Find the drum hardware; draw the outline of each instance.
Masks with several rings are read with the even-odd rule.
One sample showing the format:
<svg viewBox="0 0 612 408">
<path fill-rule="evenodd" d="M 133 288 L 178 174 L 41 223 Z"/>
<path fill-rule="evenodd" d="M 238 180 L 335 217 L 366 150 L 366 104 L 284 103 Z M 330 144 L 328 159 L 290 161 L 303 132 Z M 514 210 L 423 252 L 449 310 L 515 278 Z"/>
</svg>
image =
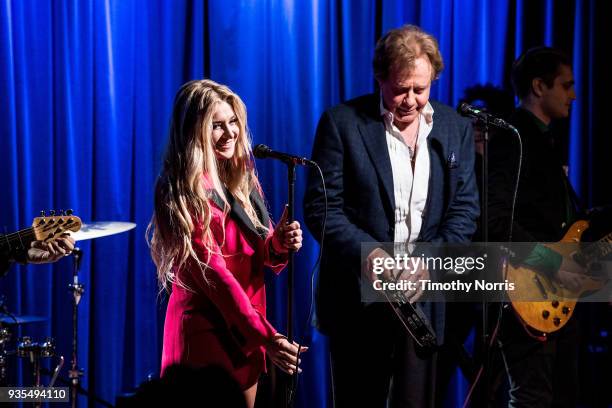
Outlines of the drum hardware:
<svg viewBox="0 0 612 408">
<path fill-rule="evenodd" d="M 91 393 L 80 385 L 80 378 L 84 375 L 84 371 L 78 366 L 78 306 L 85 291 L 84 285 L 80 283 L 78 275 L 83 254 L 82 250 L 76 248 L 72 251 L 73 259 L 73 282 L 67 286 L 72 295 L 72 318 L 72 353 L 71 366 L 68 372 L 68 381 L 58 376 L 65 361 L 64 356 L 58 356 L 58 364 L 52 371 L 40 366 L 40 359 L 55 357 L 55 341 L 49 337 L 42 343 L 33 342 L 31 337 L 25 336 L 19 339 L 16 351 L 10 352 L 5 349 L 11 337 L 8 329 L 2 328 L 1 324 L 18 325 L 28 323 L 43 322 L 47 319 L 36 316 L 15 316 L 11 314 L 4 308 L 2 299 L 0 299 L 0 313 L 3 309 L 5 316 L 0 315 L 0 384 L 4 384 L 6 376 L 6 356 L 13 354 L 20 358 L 27 358 L 34 365 L 35 385 L 40 386 L 40 373 L 51 376 L 49 387 L 53 386 L 56 382 L 70 386 L 71 407 L 75 408 L 77 404 L 77 395 L 82 394 L 102 405 L 108 407 L 114 406 Z M 88 224 L 83 224 L 81 230 L 71 234 L 75 241 L 87 240 L 117 234 L 128 231 L 136 227 L 135 223 L 108 221 L 110 222 L 95 222 Z"/>
<path fill-rule="evenodd" d="M 9 331 L 8 328 L 0 327 L 0 349 L 3 349 L 10 340 L 11 336 Z"/>
<path fill-rule="evenodd" d="M 6 379 L 7 375 L 6 368 L 6 354 L 4 350 L 0 351 L 0 386 L 5 386 L 6 384 Z"/>
<path fill-rule="evenodd" d="M 85 290 L 84 285 L 79 282 L 78 271 L 79 273 L 83 252 L 79 248 L 75 247 L 73 251 L 73 281 L 68 287 L 73 296 L 73 311 L 72 316 L 73 330 L 71 367 L 68 376 L 70 380 L 71 387 L 70 391 L 71 395 L 71 407 L 74 408 L 77 406 L 78 393 L 80 389 L 80 378 L 84 375 L 84 371 L 78 367 L 78 307 L 82 296 Z"/>
<path fill-rule="evenodd" d="M 47 337 L 44 342 L 33 342 L 31 337 L 25 336 L 18 341 L 16 354 L 18 358 L 28 359 L 33 366 L 34 386 L 39 387 L 42 385 L 41 380 L 41 360 L 44 358 L 51 358 L 55 356 L 55 342 L 53 338 Z M 64 359 L 60 357 L 60 362 Z M 59 363 L 62 365 L 63 361 Z"/>
<path fill-rule="evenodd" d="M 41 366 L 41 360 L 47 358 L 53 358 L 56 353 L 55 341 L 52 337 L 48 337 L 42 342 L 33 342 L 31 337 L 25 336 L 18 340 L 16 354 L 18 358 L 28 359 L 33 366 L 34 386 L 37 387 L 42 387 L 41 374 L 43 369 Z M 58 373 L 64 363 L 64 359 L 63 356 L 59 356 L 57 365 L 53 371 L 54 373 Z M 48 387 L 52 387 L 56 379 L 56 375 L 51 381 Z M 34 403 L 34 407 L 41 407 L 43 403 L 38 402 Z"/>
<path fill-rule="evenodd" d="M 78 366 L 78 308 L 81 298 L 85 291 L 84 285 L 79 282 L 78 271 L 79 273 L 83 252 L 78 248 L 73 249 L 73 281 L 68 287 L 73 297 L 73 313 L 72 317 L 73 327 L 72 352 L 71 366 L 69 372 L 68 377 L 70 381 L 71 395 L 71 407 L 76 408 L 78 392 L 90 396 L 90 394 L 80 386 L 80 379 L 84 375 L 84 371 Z M 136 227 L 136 224 L 127 222 L 101 221 L 82 225 L 80 230 L 71 235 L 76 241 L 80 241 L 103 237 L 128 231 Z M 97 401 L 102 403 L 107 406 L 113 405 L 94 396 Z"/>
<path fill-rule="evenodd" d="M 11 321 L 16 319 L 8 310 L 5 304 L 5 296 L 1 294 L 0 299 L 0 313 L 3 313 L 5 316 L 0 316 L 0 386 L 7 386 L 7 358 L 8 354 L 6 348 L 11 338 L 10 332 L 8 328 L 2 326 L 2 318 L 6 316 L 6 317 L 11 317 Z"/>
<path fill-rule="evenodd" d="M 59 375 L 59 373 L 64 364 L 65 360 L 63 356 L 59 356 L 59 360 L 58 364 L 51 374 L 51 379 L 49 383 L 48 387 L 53 387 Z"/>
<path fill-rule="evenodd" d="M 7 375 L 6 366 L 7 361 L 6 358 L 8 354 L 6 350 L 6 346 L 10 340 L 11 335 L 8 329 L 0 326 L 0 385 L 5 387 Z"/>
</svg>

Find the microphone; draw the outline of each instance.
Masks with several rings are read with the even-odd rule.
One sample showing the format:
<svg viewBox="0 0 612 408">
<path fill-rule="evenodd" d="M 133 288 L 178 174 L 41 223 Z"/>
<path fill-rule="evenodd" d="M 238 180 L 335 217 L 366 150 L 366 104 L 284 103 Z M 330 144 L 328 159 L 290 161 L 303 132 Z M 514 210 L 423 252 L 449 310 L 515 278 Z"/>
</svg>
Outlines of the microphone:
<svg viewBox="0 0 612 408">
<path fill-rule="evenodd" d="M 512 131 L 516 133 L 517 129 L 513 126 L 504 120 L 486 112 L 467 103 L 464 102 L 459 105 L 458 111 L 461 115 L 475 118 L 493 126 L 503 129 Z"/>
<path fill-rule="evenodd" d="M 295 164 L 299 165 L 306 166 L 316 167 L 317 165 L 314 161 L 304 158 L 296 156 L 281 152 L 275 151 L 266 145 L 262 144 L 257 144 L 253 151 L 254 157 L 262 159 L 270 158 L 279 160 L 287 164 Z"/>
</svg>

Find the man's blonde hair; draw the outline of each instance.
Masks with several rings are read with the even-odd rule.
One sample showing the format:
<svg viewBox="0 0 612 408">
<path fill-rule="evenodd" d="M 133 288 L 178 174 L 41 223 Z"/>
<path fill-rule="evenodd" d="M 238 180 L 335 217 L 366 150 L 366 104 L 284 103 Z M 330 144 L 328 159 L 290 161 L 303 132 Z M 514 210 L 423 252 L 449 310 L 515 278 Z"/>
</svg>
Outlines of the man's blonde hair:
<svg viewBox="0 0 612 408">
<path fill-rule="evenodd" d="M 418 27 L 413 25 L 405 25 L 399 28 L 390 30 L 377 42 L 374 54 L 373 63 L 374 75 L 377 80 L 384 80 L 388 78 L 390 72 L 393 70 L 400 72 L 409 71 L 413 70 L 415 66 L 415 60 L 420 57 L 427 57 L 433 69 L 432 76 L 432 80 L 437 79 L 444 67 L 438 44 L 435 38 Z"/>
</svg>

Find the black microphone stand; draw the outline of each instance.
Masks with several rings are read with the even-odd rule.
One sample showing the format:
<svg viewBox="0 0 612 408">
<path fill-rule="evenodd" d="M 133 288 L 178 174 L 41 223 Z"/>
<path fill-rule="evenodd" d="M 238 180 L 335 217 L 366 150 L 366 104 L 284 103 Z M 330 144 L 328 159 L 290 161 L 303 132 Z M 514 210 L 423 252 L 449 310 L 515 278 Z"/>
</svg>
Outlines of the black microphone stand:
<svg viewBox="0 0 612 408">
<path fill-rule="evenodd" d="M 287 333 L 288 341 L 292 344 L 294 340 L 293 325 L 294 282 L 294 260 L 295 252 L 290 249 L 288 253 L 287 288 Z M 296 170 L 296 164 L 293 162 L 288 163 L 288 218 L 289 222 L 292 222 L 294 218 L 295 192 Z M 286 385 L 287 403 L 286 405 L 288 408 L 293 407 L 295 388 L 295 383 L 297 379 L 297 365 L 296 367 L 296 373 L 289 378 Z"/>
<path fill-rule="evenodd" d="M 292 249 L 288 251 L 287 274 L 287 340 L 292 344 L 294 340 L 293 319 L 294 289 L 294 257 L 295 253 Z M 297 369 L 294 375 L 282 374 L 279 379 L 277 398 L 278 398 L 278 406 L 289 408 L 294 407 L 295 387 L 297 383 Z M 287 165 L 288 202 L 287 211 L 287 219 L 289 223 L 294 220 L 295 197 L 296 163 L 295 159 L 283 158 L 280 160 Z"/>
<path fill-rule="evenodd" d="M 481 159 L 482 170 L 481 179 L 481 198 L 482 202 L 481 209 L 481 224 L 482 242 L 484 242 L 486 247 L 489 241 L 488 232 L 488 154 L 489 132 L 488 115 L 484 120 L 480 119 L 483 126 L 483 151 Z M 489 368 L 490 364 L 490 343 L 488 321 L 488 303 L 486 297 L 482 301 L 482 339 L 483 345 L 482 353 L 483 361 L 482 365 L 483 369 L 482 373 L 483 377 L 482 389 L 481 398 L 482 396 L 481 406 L 488 407 L 488 397 L 490 382 Z"/>
<path fill-rule="evenodd" d="M 254 152 L 254 156 L 258 158 L 273 158 L 281 161 L 287 165 L 288 202 L 287 213 L 288 222 L 292 222 L 294 218 L 295 196 L 296 165 L 312 166 L 317 164 L 308 159 L 279 152 L 275 152 L 267 146 L 260 144 L 255 147 Z M 287 339 L 291 344 L 294 340 L 293 320 L 294 288 L 294 259 L 295 251 L 289 249 L 288 254 L 288 260 L 287 307 Z M 282 407 L 292 408 L 294 404 L 298 375 L 298 368 L 299 364 L 296 364 L 296 370 L 294 374 L 290 376 L 282 374 L 278 382 L 283 384 L 284 392 L 275 393 L 278 397 L 279 401 L 278 405 Z M 282 388 L 279 384 L 278 389 Z"/>
</svg>

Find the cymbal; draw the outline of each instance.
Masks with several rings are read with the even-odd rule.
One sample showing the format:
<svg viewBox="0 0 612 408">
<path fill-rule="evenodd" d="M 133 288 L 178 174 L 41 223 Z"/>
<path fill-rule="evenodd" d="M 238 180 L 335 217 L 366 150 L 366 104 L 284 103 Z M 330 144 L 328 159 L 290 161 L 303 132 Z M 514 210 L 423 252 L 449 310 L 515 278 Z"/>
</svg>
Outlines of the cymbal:
<svg viewBox="0 0 612 408">
<path fill-rule="evenodd" d="M 136 227 L 135 223 L 126 222 L 104 221 L 99 221 L 86 224 L 82 224 L 81 230 L 71 234 L 75 241 L 80 241 L 103 237 L 122 233 L 130 230 Z"/>
<path fill-rule="evenodd" d="M 47 321 L 47 318 L 39 316 L 28 315 L 16 316 L 11 316 L 3 313 L 0 317 L 0 323 L 10 325 L 18 325 L 30 323 L 38 323 Z"/>
</svg>

